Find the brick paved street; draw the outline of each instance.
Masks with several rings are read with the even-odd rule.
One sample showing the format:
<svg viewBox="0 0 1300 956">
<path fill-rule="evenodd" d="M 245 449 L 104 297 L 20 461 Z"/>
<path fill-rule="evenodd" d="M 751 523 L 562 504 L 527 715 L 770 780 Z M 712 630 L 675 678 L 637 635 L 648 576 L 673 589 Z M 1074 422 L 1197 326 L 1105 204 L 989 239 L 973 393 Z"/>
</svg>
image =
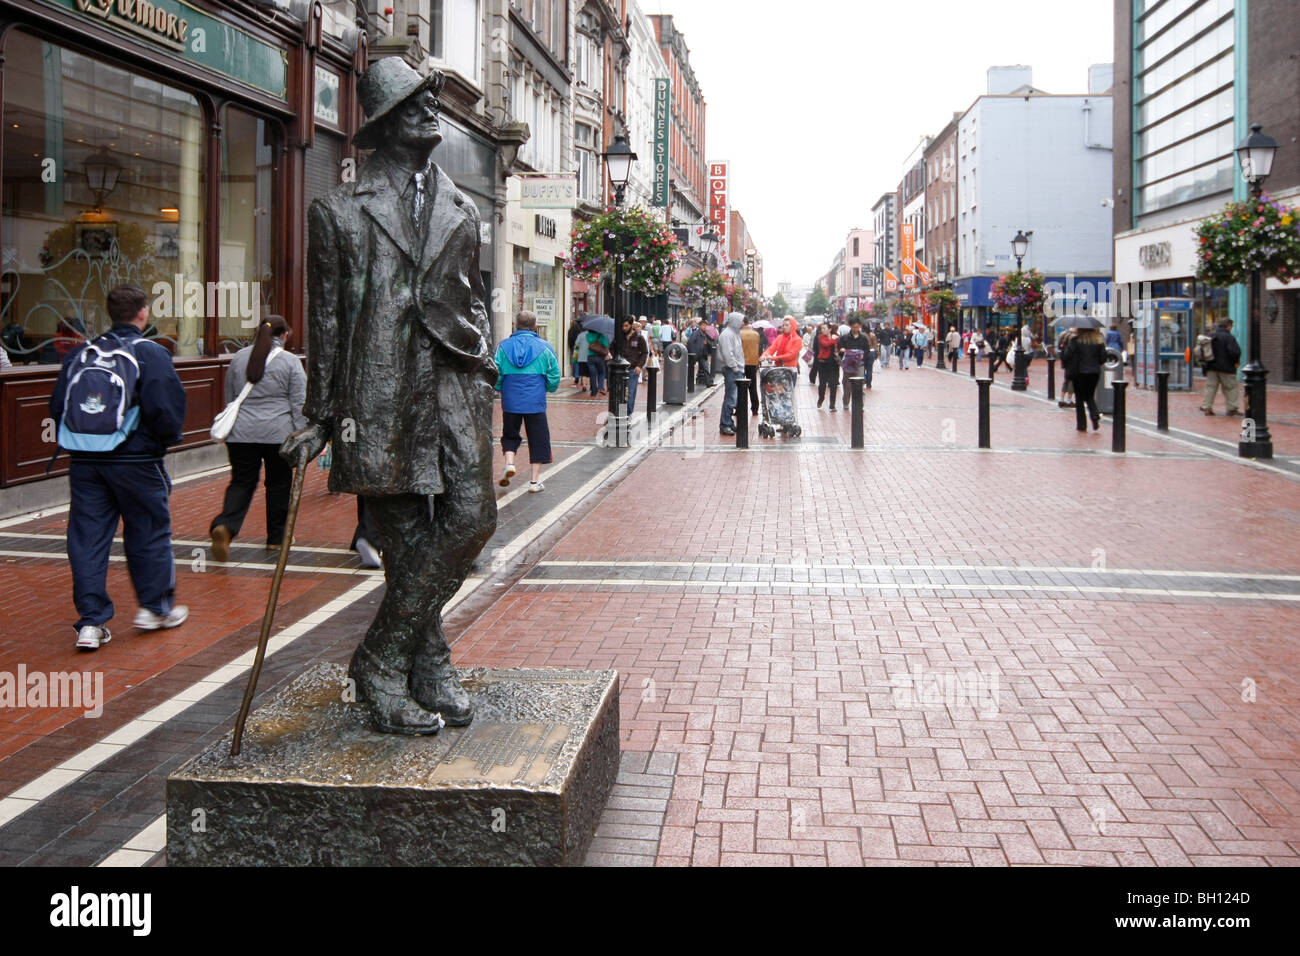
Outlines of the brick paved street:
<svg viewBox="0 0 1300 956">
<path fill-rule="evenodd" d="M 1296 392 L 1270 392 L 1279 461 L 1253 465 L 1200 438 L 1232 440 L 1237 424 L 1192 413 L 1178 395 L 1171 437 L 1133 423 L 1125 456 L 1110 453 L 1110 431 L 1075 433 L 1072 410 L 999 387 L 992 394 L 992 451 L 976 449 L 975 387 L 963 372 L 882 370 L 865 398 L 866 449 L 849 450 L 849 414 L 815 409 L 815 388 L 798 386 L 802 440 L 752 438 L 748 453 L 717 433 L 718 390 L 649 445 L 624 454 L 592 444 L 604 405 L 562 387 L 551 417 L 557 452 L 543 496 L 500 488 L 501 522 L 477 576 L 447 620 L 458 665 L 617 668 L 621 678 L 622 771 L 587 861 L 591 865 L 912 865 L 1295 866 L 1300 859 L 1300 698 L 1294 682 L 1300 629 L 1300 512 L 1292 463 Z M 273 555 L 260 547 L 260 496 L 227 567 L 202 550 L 225 483 L 220 474 L 178 483 L 173 503 L 180 598 L 193 612 L 181 629 L 149 637 L 127 626 L 135 608 L 121 562 L 109 574 L 118 613 L 113 642 L 91 656 L 74 652 L 62 514 L 5 524 L 0 541 L 6 565 L 0 672 L 86 670 L 104 674 L 104 716 L 34 706 L 0 710 L 0 864 L 158 864 L 165 773 L 229 729 L 244 685 L 247 653 L 256 640 Z M 323 472 L 313 464 L 276 627 L 284 637 L 259 685 L 262 701 L 316 660 L 345 661 L 373 612 L 381 580 L 346 550 L 354 522 L 353 499 L 327 495 Z M 1135 395 L 1133 415 L 1155 420 Z"/>
</svg>

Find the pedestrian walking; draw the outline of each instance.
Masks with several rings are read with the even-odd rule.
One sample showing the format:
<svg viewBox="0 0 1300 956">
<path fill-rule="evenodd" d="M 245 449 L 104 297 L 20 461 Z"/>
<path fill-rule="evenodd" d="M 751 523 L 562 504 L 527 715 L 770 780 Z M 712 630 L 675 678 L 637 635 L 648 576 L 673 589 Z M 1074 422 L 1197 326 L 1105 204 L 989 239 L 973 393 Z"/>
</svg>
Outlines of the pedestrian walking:
<svg viewBox="0 0 1300 956">
<path fill-rule="evenodd" d="M 181 441 L 187 398 L 167 349 L 141 336 L 149 321 L 148 297 L 135 285 L 119 285 L 108 294 L 106 304 L 112 326 L 109 333 L 74 349 L 64 362 L 50 398 L 49 411 L 59 427 L 59 445 L 71 452 L 67 549 L 73 580 L 73 596 L 78 615 L 76 648 L 93 651 L 112 639 L 107 623 L 114 617 L 114 605 L 107 592 L 107 571 L 113 535 L 121 519 L 127 566 L 140 608 L 134 620 L 135 627 L 148 631 L 177 627 L 186 620 L 189 608 L 174 603 L 175 578 L 169 506 L 171 482 L 162 461 L 168 447 Z M 107 368 L 115 368 L 120 381 L 130 378 L 134 387 L 117 386 L 128 407 L 116 423 L 102 419 L 116 408 Z"/>
<path fill-rule="evenodd" d="M 922 367 L 924 362 L 929 344 L 929 338 L 927 330 L 922 326 L 917 326 L 913 333 L 912 340 L 913 352 L 916 364 L 918 368 Z"/>
<path fill-rule="evenodd" d="M 671 321 L 666 320 L 659 326 L 657 334 L 661 354 L 666 351 L 669 345 L 673 342 L 676 331 Z"/>
<path fill-rule="evenodd" d="M 946 352 L 946 356 L 952 368 L 956 368 L 960 356 L 962 352 L 962 334 L 955 326 L 950 328 L 949 332 L 945 338 Z"/>
<path fill-rule="evenodd" d="M 209 532 L 213 556 L 220 562 L 228 561 L 230 543 L 239 535 L 254 495 L 259 476 L 265 468 L 267 548 L 280 548 L 288 513 L 293 467 L 278 454 L 281 444 L 293 432 L 307 425 L 302 410 L 306 395 L 306 374 L 299 359 L 284 349 L 291 333 L 284 318 L 273 314 L 260 324 L 253 344 L 240 349 L 231 360 L 225 379 L 225 400 L 230 404 L 248 382 L 254 385 L 240 407 L 225 445 L 231 468 L 231 478 L 224 497 L 222 512 L 211 520 Z"/>
<path fill-rule="evenodd" d="M 607 360 L 610 354 L 610 344 L 606 337 L 597 332 L 589 331 L 585 334 L 588 352 L 587 358 L 588 374 L 590 385 L 590 394 L 594 396 L 607 394 L 606 384 Z"/>
<path fill-rule="evenodd" d="M 1096 329 L 1079 329 L 1073 339 L 1067 343 L 1062 365 L 1074 384 L 1076 399 L 1076 428 L 1080 431 L 1086 431 L 1085 408 L 1095 431 L 1100 428 L 1100 415 L 1095 398 L 1095 392 L 1106 358 L 1106 347 L 1102 333 Z"/>
<path fill-rule="evenodd" d="M 840 374 L 837 348 L 839 339 L 832 335 L 828 324 L 821 323 L 814 341 L 815 355 L 815 364 L 817 368 L 819 382 L 817 407 L 822 408 L 828 386 L 830 393 L 830 411 L 836 411 L 836 400 L 839 384 Z"/>
<path fill-rule="evenodd" d="M 633 414 L 637 389 L 642 372 L 649 360 L 649 351 L 645 340 L 638 330 L 637 323 L 630 319 L 624 319 L 622 324 L 623 334 L 621 356 L 628 364 L 628 415 Z"/>
<path fill-rule="evenodd" d="M 797 368 L 802 348 L 802 337 L 792 317 L 787 316 L 783 322 L 781 332 L 763 356 L 774 359 L 776 365 Z"/>
<path fill-rule="evenodd" d="M 514 459 L 521 444 L 521 425 L 527 434 L 531 471 L 528 491 L 535 494 L 544 490 L 541 474 L 542 466 L 553 461 L 547 411 L 547 394 L 557 391 L 560 379 L 559 363 L 550 345 L 536 334 L 536 314 L 525 309 L 517 314 L 514 333 L 498 345 L 495 357 L 499 375 L 495 386 L 501 394 L 503 426 L 501 444 L 506 463 L 497 485 L 506 487 L 517 472 Z"/>
<path fill-rule="evenodd" d="M 1067 367 L 1064 362 L 1065 349 L 1074 339 L 1077 333 L 1075 329 L 1067 329 L 1059 338 L 1057 344 L 1057 353 L 1062 359 L 1062 368 L 1063 378 L 1061 390 L 1061 396 L 1058 402 L 1058 407 L 1064 408 L 1068 407 L 1073 408 L 1076 404 L 1076 398 L 1074 384 Z"/>
<path fill-rule="evenodd" d="M 1240 345 L 1228 330 L 1231 323 L 1220 320 L 1210 338 L 1208 353 L 1210 361 L 1204 362 L 1204 348 L 1199 338 L 1197 345 L 1197 357 L 1201 359 L 1206 382 L 1201 409 L 1206 416 L 1215 416 L 1213 406 L 1218 390 L 1222 387 L 1226 406 L 1225 414 L 1229 416 L 1239 415 L 1238 400 L 1238 386 L 1236 371 L 1241 355 Z"/>
<path fill-rule="evenodd" d="M 882 369 L 889 367 L 890 359 L 893 348 L 894 329 L 889 326 L 881 325 L 878 329 L 877 335 L 879 343 Z"/>
<path fill-rule="evenodd" d="M 992 370 L 995 374 L 999 368 L 1003 366 L 1010 367 L 1007 361 L 1008 356 L 1011 345 L 1011 338 L 1006 330 L 1002 330 L 994 340 L 993 351 L 994 364 Z"/>
<path fill-rule="evenodd" d="M 911 331 L 906 328 L 898 328 L 895 333 L 894 337 L 895 351 L 899 368 L 903 370 L 908 370 L 913 345 Z"/>
<path fill-rule="evenodd" d="M 864 388 L 870 388 L 872 379 L 871 368 L 873 358 L 870 338 L 862 330 L 862 322 L 855 318 L 849 327 L 847 333 L 840 336 L 837 342 L 836 349 L 842 373 L 842 386 L 846 403 L 851 395 L 851 379 L 859 375 L 864 378 Z"/>
<path fill-rule="evenodd" d="M 579 341 L 583 336 L 581 326 L 577 321 L 570 322 L 567 341 L 572 370 L 574 387 L 580 389 L 582 385 L 582 379 L 586 377 L 585 373 L 586 359 L 585 349 L 579 347 Z"/>
<path fill-rule="evenodd" d="M 718 338 L 719 359 L 724 377 L 724 397 L 720 422 L 720 434 L 733 436 L 736 432 L 734 414 L 738 396 L 736 381 L 744 374 L 745 368 L 744 348 L 740 336 L 744 315 L 738 311 L 727 314 L 724 330 Z"/>
<path fill-rule="evenodd" d="M 746 315 L 743 320 L 742 328 L 739 334 L 744 356 L 744 372 L 750 399 L 751 416 L 757 416 L 759 412 L 759 397 L 757 385 L 757 372 L 762 349 L 762 337 L 758 329 L 753 328 L 751 316 Z"/>
</svg>

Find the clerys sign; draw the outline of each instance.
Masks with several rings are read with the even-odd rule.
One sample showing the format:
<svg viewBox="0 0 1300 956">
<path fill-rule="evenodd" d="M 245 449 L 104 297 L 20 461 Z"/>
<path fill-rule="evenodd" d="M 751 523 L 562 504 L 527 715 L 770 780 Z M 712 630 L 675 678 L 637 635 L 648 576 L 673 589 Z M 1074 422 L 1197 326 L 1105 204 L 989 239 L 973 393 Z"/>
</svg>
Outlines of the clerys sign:
<svg viewBox="0 0 1300 956">
<path fill-rule="evenodd" d="M 521 177 L 520 207 L 526 209 L 555 208 L 575 208 L 577 199 L 576 174 L 554 174 Z"/>
<path fill-rule="evenodd" d="M 671 119 L 670 104 L 670 80 L 666 78 L 656 78 L 654 88 L 653 127 L 654 131 L 653 146 L 653 173 L 652 206 L 666 208 L 669 204 L 669 131 Z"/>
</svg>

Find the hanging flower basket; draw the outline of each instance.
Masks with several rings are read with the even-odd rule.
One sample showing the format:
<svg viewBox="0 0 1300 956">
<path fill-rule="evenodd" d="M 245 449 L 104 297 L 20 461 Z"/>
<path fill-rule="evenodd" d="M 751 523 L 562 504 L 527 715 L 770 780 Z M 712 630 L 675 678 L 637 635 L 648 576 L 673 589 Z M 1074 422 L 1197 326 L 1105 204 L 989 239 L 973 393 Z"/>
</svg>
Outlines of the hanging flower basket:
<svg viewBox="0 0 1300 956">
<path fill-rule="evenodd" d="M 937 314 L 941 311 L 948 312 L 958 307 L 960 303 L 956 294 L 951 289 L 931 289 L 924 293 L 926 306 L 928 310 Z"/>
<path fill-rule="evenodd" d="M 916 314 L 917 310 L 915 303 L 908 299 L 898 299 L 893 304 L 893 314 L 900 317 L 911 318 Z"/>
<path fill-rule="evenodd" d="M 1233 284 L 1247 282 L 1256 269 L 1265 277 L 1288 282 L 1300 275 L 1300 209 L 1285 207 L 1265 194 L 1258 198 L 1226 205 L 1218 214 L 1201 222 L 1196 231 L 1198 239 L 1198 256 L 1197 277 L 1212 286 L 1224 288 Z"/>
<path fill-rule="evenodd" d="M 1012 272 L 1001 276 L 995 280 L 990 289 L 990 299 L 1000 312 L 1013 312 L 1019 310 L 1024 317 L 1038 316 L 1042 311 L 1044 299 L 1044 280 L 1042 275 L 1036 268 L 1023 272 Z"/>
<path fill-rule="evenodd" d="M 618 264 L 623 266 L 623 284 L 626 289 L 649 296 L 658 295 L 667 289 L 669 278 L 682 260 L 683 254 L 672 230 L 648 210 L 637 207 L 614 207 L 585 222 L 575 223 L 571 235 L 569 254 L 565 262 L 566 273 L 576 278 L 597 282 L 602 275 L 613 275 Z"/>
<path fill-rule="evenodd" d="M 712 269 L 698 269 L 680 283 L 679 288 L 683 301 L 689 305 L 702 307 L 709 310 L 723 308 L 730 301 L 729 290 L 731 284 L 720 271 Z"/>
</svg>

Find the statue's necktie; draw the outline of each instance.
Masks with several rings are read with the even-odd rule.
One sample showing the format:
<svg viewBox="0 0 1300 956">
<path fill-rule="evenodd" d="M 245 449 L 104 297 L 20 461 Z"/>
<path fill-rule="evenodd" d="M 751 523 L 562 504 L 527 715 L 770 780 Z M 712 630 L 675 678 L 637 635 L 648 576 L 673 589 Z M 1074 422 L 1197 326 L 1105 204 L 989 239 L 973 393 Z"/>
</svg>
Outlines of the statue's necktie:
<svg viewBox="0 0 1300 956">
<path fill-rule="evenodd" d="M 424 185 L 426 174 L 421 172 L 414 173 L 415 191 L 412 209 L 413 223 L 418 231 L 422 224 L 422 216 L 425 197 Z"/>
</svg>

